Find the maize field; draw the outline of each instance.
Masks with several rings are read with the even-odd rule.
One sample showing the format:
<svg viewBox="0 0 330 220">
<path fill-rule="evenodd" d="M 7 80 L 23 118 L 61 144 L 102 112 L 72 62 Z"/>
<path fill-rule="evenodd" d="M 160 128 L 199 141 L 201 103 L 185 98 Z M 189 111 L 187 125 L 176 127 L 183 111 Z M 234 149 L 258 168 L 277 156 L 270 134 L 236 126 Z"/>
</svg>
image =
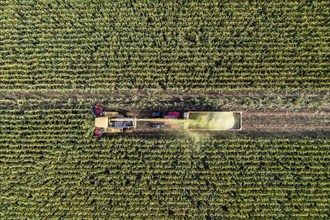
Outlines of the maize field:
<svg viewBox="0 0 330 220">
<path fill-rule="evenodd" d="M 308 1 L 199 0 L 187 1 L 125 0 L 115 1 L 93 0 L 1 0 L 0 5 L 0 219 L 247 219 L 330 219 L 330 189 L 330 3 L 324 0 Z M 94 120 L 91 109 L 95 105 L 103 105 L 110 108 L 140 112 L 161 111 L 243 111 L 243 130 L 237 132 L 160 134 L 154 136 L 137 134 L 98 138 L 93 138 Z"/>
<path fill-rule="evenodd" d="M 94 139 L 89 131 L 91 119 L 89 105 L 83 101 L 77 102 L 40 101 L 31 99 L 21 101 L 19 106 L 12 100 L 1 100 L 0 170 L 1 174 L 0 218 L 148 218 L 152 219 L 169 218 L 204 218 L 211 219 L 236 218 L 328 218 L 330 213 L 328 208 L 330 195 L 329 162 L 330 138 L 319 139 L 303 138 L 273 138 L 202 139 L 197 142 L 188 138 L 171 138 L 146 139 L 138 137 L 129 137 Z M 6 110 L 4 106 L 17 106 Z"/>
<path fill-rule="evenodd" d="M 199 1 L 169 1 L 165 3 L 154 1 L 120 1 L 116 2 L 104 1 L 69 1 L 59 0 L 18 1 L 6 0 L 0 3 L 1 16 L 0 21 L 0 63 L 1 91 L 66 90 L 102 90 L 153 89 L 254 90 L 270 89 L 275 90 L 329 90 L 330 10 L 328 1 L 306 1 L 302 3 L 295 1 L 273 1 L 265 2 L 243 1 L 207 1 L 203 3 Z"/>
</svg>

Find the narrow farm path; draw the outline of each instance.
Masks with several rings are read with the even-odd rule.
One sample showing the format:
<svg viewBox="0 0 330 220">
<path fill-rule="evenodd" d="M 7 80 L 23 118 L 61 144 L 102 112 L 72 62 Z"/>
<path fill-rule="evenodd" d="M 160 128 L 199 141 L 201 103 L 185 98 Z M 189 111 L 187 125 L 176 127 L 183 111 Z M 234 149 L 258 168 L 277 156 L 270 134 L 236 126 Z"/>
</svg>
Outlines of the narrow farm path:
<svg viewBox="0 0 330 220">
<path fill-rule="evenodd" d="M 313 112 L 243 112 L 243 126 L 244 130 L 249 131 L 311 131 L 330 131 L 330 112 L 322 112 L 317 111 Z"/>
</svg>

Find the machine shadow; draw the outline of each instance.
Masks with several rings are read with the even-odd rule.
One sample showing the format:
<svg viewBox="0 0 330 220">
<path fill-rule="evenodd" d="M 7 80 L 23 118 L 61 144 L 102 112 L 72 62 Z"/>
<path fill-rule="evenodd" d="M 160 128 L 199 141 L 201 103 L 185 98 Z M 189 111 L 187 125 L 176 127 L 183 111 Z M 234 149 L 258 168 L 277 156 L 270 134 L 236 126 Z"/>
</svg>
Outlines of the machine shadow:
<svg viewBox="0 0 330 220">
<path fill-rule="evenodd" d="M 253 138 L 288 138 L 292 139 L 303 138 L 330 138 L 330 131 L 298 131 L 292 132 L 288 131 L 282 132 L 284 131 L 278 132 L 279 131 L 274 132 L 248 131 L 217 131 L 219 132 L 211 131 L 205 131 L 201 132 L 191 131 L 201 135 L 207 135 L 209 139 L 222 139 Z M 160 139 L 167 138 L 165 139 L 177 138 L 181 138 L 190 137 L 183 132 L 164 132 L 160 131 L 158 132 L 136 132 L 129 134 L 116 134 L 106 135 L 105 138 L 115 138 L 119 136 L 124 137 L 138 138 L 149 139 Z"/>
</svg>

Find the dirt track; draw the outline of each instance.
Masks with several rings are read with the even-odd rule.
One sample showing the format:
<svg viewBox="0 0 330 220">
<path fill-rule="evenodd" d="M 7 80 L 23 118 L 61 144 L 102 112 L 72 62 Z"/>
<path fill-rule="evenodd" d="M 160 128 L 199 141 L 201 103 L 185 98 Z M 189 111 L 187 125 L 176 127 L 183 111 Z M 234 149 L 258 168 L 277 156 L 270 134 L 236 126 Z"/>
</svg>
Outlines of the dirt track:
<svg viewBox="0 0 330 220">
<path fill-rule="evenodd" d="M 271 92 L 257 91 L 253 92 L 249 91 L 230 91 L 224 92 L 216 91 L 205 94 L 197 91 L 184 94 L 172 91 L 140 91 L 136 92 L 128 91 L 116 91 L 104 93 L 99 91 L 82 93 L 72 92 L 25 92 L 27 93 L 18 92 L 8 93 L 4 92 L 0 92 L 0 99 L 9 100 L 2 106 L 6 108 L 16 108 L 19 99 L 31 104 L 23 106 L 25 108 L 31 108 L 37 106 L 40 108 L 47 108 L 54 105 L 66 106 L 69 99 L 73 103 L 83 104 L 89 106 L 100 104 L 118 111 L 121 109 L 125 112 L 135 113 L 134 116 L 143 118 L 150 117 L 152 111 L 157 110 L 164 112 L 173 110 L 182 112 L 187 111 L 243 111 L 243 130 L 235 132 L 231 131 L 212 132 L 215 136 L 226 137 L 267 137 L 271 136 L 286 137 L 304 137 L 308 136 L 317 137 L 320 135 L 330 137 L 330 94 L 328 91 L 320 92 Z M 149 136 L 151 137 L 168 132 L 152 132 L 149 126 L 144 126 L 133 134 L 139 133 L 143 136 Z M 41 102 L 34 100 L 43 100 Z"/>
<path fill-rule="evenodd" d="M 243 112 L 243 130 L 248 131 L 330 131 L 330 112 Z"/>
</svg>

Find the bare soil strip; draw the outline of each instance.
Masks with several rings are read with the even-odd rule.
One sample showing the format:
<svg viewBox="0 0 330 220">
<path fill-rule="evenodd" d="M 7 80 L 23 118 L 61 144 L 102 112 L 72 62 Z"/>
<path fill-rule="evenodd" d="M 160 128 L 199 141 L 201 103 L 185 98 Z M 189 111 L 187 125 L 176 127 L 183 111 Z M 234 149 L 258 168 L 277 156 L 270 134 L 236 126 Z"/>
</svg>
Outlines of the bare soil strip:
<svg viewBox="0 0 330 220">
<path fill-rule="evenodd" d="M 268 131 L 286 131 L 289 129 L 292 131 L 311 131 L 313 130 L 330 131 L 330 112 L 244 112 L 243 115 L 243 129 L 246 131 L 261 130 Z"/>
</svg>

